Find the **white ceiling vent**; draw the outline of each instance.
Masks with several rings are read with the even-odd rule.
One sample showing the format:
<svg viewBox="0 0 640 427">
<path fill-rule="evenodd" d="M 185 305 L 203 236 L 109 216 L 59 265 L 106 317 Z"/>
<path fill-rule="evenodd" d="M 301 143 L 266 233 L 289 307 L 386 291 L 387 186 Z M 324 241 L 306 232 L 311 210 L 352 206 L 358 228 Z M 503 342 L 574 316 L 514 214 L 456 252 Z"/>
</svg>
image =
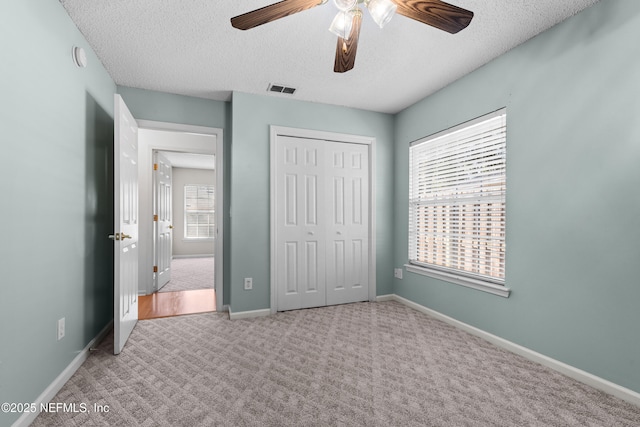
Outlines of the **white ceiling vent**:
<svg viewBox="0 0 640 427">
<path fill-rule="evenodd" d="M 267 91 L 280 93 L 292 95 L 296 92 L 296 88 L 288 87 L 283 85 L 273 84 L 269 84 Z"/>
</svg>

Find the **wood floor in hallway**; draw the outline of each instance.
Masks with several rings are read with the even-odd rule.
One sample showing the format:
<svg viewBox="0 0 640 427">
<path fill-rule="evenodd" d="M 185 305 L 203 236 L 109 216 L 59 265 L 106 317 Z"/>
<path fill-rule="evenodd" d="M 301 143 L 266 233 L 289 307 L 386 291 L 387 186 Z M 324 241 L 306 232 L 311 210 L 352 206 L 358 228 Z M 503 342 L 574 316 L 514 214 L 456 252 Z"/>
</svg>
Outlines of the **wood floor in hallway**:
<svg viewBox="0 0 640 427">
<path fill-rule="evenodd" d="M 138 314 L 139 320 L 167 317 L 215 311 L 216 303 L 214 289 L 201 289 L 195 290 L 156 293 L 149 295 L 139 297 Z"/>
</svg>

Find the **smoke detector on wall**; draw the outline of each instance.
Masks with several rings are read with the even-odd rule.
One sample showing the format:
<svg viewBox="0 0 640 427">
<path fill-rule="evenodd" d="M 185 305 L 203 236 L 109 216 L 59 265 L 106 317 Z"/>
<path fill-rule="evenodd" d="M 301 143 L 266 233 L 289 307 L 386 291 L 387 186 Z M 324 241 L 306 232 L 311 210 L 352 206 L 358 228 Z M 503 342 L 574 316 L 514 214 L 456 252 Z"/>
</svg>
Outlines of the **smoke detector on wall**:
<svg viewBox="0 0 640 427">
<path fill-rule="evenodd" d="M 87 58 L 85 50 L 81 47 L 74 46 L 72 50 L 72 57 L 74 62 L 77 67 L 82 68 L 86 67 L 87 65 Z"/>
</svg>

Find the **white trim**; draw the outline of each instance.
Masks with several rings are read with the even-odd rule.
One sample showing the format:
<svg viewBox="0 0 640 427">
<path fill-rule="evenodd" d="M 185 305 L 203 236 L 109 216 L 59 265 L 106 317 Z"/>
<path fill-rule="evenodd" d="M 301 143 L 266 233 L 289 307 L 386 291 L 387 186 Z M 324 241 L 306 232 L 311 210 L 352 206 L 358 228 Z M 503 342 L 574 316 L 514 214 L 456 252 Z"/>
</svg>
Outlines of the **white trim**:
<svg viewBox="0 0 640 427">
<path fill-rule="evenodd" d="M 371 137 L 349 134 L 339 133 L 308 129 L 296 128 L 271 125 L 270 128 L 270 133 L 272 137 L 276 136 L 288 136 L 298 138 L 314 139 L 358 144 L 371 145 L 375 140 L 375 138 Z"/>
<path fill-rule="evenodd" d="M 198 258 L 206 258 L 213 257 L 216 255 L 212 254 L 192 254 L 188 255 L 174 255 L 173 254 L 172 259 L 179 259 Z"/>
<path fill-rule="evenodd" d="M 391 299 L 418 311 L 428 315 L 485 340 L 497 346 L 554 370 L 571 378 L 594 388 L 619 398 L 635 405 L 640 406 L 640 393 L 634 391 L 592 374 L 507 340 L 438 312 L 402 297 L 394 294 Z M 390 296 L 382 296 L 387 299 Z"/>
<path fill-rule="evenodd" d="M 315 130 L 286 127 L 270 125 L 270 195 L 276 194 L 276 181 L 274 164 L 276 164 L 276 144 L 278 136 L 284 136 L 331 141 L 345 143 L 363 144 L 369 147 L 369 223 L 369 280 L 368 297 L 371 302 L 376 301 L 376 228 L 375 178 L 376 174 L 375 151 L 376 139 L 371 137 Z M 276 247 L 275 242 L 276 226 L 275 222 L 276 214 L 276 204 L 274 198 L 270 196 L 270 308 L 271 314 L 275 314 L 277 310 L 277 290 L 274 285 L 277 281 L 276 274 Z"/>
<path fill-rule="evenodd" d="M 375 302 L 377 295 L 377 285 L 376 267 L 377 263 L 376 252 L 376 165 L 376 138 L 370 138 L 369 147 L 369 199 L 370 203 L 369 210 L 369 281 L 368 297 L 370 302 Z"/>
<path fill-rule="evenodd" d="M 404 266 L 408 272 L 426 276 L 453 283 L 462 286 L 482 291 L 506 298 L 510 296 L 511 289 L 504 286 L 492 284 L 490 283 L 464 276 L 410 264 L 405 264 Z"/>
<path fill-rule="evenodd" d="M 150 130 L 158 130 L 189 133 L 207 135 L 214 135 L 222 137 L 222 129 L 218 128 L 208 127 L 201 126 L 167 122 L 161 122 L 148 120 L 136 119 L 139 127 Z M 201 153 L 205 155 L 209 153 Z"/>
<path fill-rule="evenodd" d="M 139 162 L 141 166 L 140 184 L 150 188 L 151 176 L 152 154 L 153 150 L 164 150 L 202 154 L 215 154 L 216 187 L 223 190 L 216 193 L 216 229 L 217 235 L 215 239 L 215 273 L 216 311 L 223 311 L 223 285 L 224 212 L 224 134 L 223 129 L 219 128 L 198 126 L 174 123 L 143 120 L 136 120 L 140 129 L 190 133 L 215 136 L 216 140 L 215 146 L 186 146 L 182 144 L 139 144 Z M 139 231 L 140 239 L 146 242 L 152 242 L 151 192 L 142 191 L 140 195 L 140 227 Z M 145 246 L 141 244 L 140 263 L 139 261 L 141 271 L 152 271 L 153 261 L 152 250 L 146 250 L 143 255 L 142 251 Z M 153 287 L 153 283 L 149 286 L 140 281 L 145 295 L 151 292 Z"/>
<path fill-rule="evenodd" d="M 43 405 L 49 403 L 85 361 L 89 358 L 90 351 L 94 346 L 102 341 L 113 327 L 113 319 L 82 349 L 70 363 L 53 381 L 36 399 L 33 403 L 39 408 Z M 12 427 L 26 427 L 30 425 L 39 414 L 39 410 L 34 412 L 24 412 L 12 425 Z"/>
<path fill-rule="evenodd" d="M 247 311 L 232 313 L 230 306 L 228 310 L 229 314 L 229 319 L 232 320 L 246 319 L 251 318 L 262 317 L 271 315 L 271 309 L 263 309 Z"/>
<path fill-rule="evenodd" d="M 375 302 L 382 302 L 391 301 L 395 301 L 396 295 L 394 294 L 386 294 L 388 295 L 383 295 L 377 296 Z"/>
<path fill-rule="evenodd" d="M 499 109 L 489 113 L 477 117 L 443 130 L 437 132 L 409 143 L 410 147 L 416 146 L 429 141 L 437 138 L 441 136 L 446 135 L 458 131 L 458 130 L 467 128 L 477 124 L 494 118 L 499 116 L 506 115 L 506 106 Z"/>
</svg>

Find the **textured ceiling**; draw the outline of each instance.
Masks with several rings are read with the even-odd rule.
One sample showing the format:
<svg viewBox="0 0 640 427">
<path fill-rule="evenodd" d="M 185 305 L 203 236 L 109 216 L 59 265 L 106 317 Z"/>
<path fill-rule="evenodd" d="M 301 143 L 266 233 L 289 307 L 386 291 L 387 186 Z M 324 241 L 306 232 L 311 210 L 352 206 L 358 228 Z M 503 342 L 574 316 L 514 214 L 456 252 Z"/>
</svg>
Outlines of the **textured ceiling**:
<svg viewBox="0 0 640 427">
<path fill-rule="evenodd" d="M 118 85 L 219 100 L 228 100 L 232 91 L 282 97 L 390 113 L 396 113 L 488 62 L 494 58 L 596 2 L 592 0 L 450 0 L 452 4 L 473 11 L 475 15 L 469 27 L 454 36 L 397 14 L 384 29 L 379 29 L 365 10 L 354 70 L 341 74 L 332 72 L 337 38 L 327 30 L 337 10 L 331 0 L 326 4 L 243 32 L 230 26 L 229 18 L 276 2 L 269 0 L 214 1 L 210 0 L 60 0 L 67 11 Z M 270 82 L 298 88 L 294 95 L 271 94 L 266 91 Z"/>
</svg>

